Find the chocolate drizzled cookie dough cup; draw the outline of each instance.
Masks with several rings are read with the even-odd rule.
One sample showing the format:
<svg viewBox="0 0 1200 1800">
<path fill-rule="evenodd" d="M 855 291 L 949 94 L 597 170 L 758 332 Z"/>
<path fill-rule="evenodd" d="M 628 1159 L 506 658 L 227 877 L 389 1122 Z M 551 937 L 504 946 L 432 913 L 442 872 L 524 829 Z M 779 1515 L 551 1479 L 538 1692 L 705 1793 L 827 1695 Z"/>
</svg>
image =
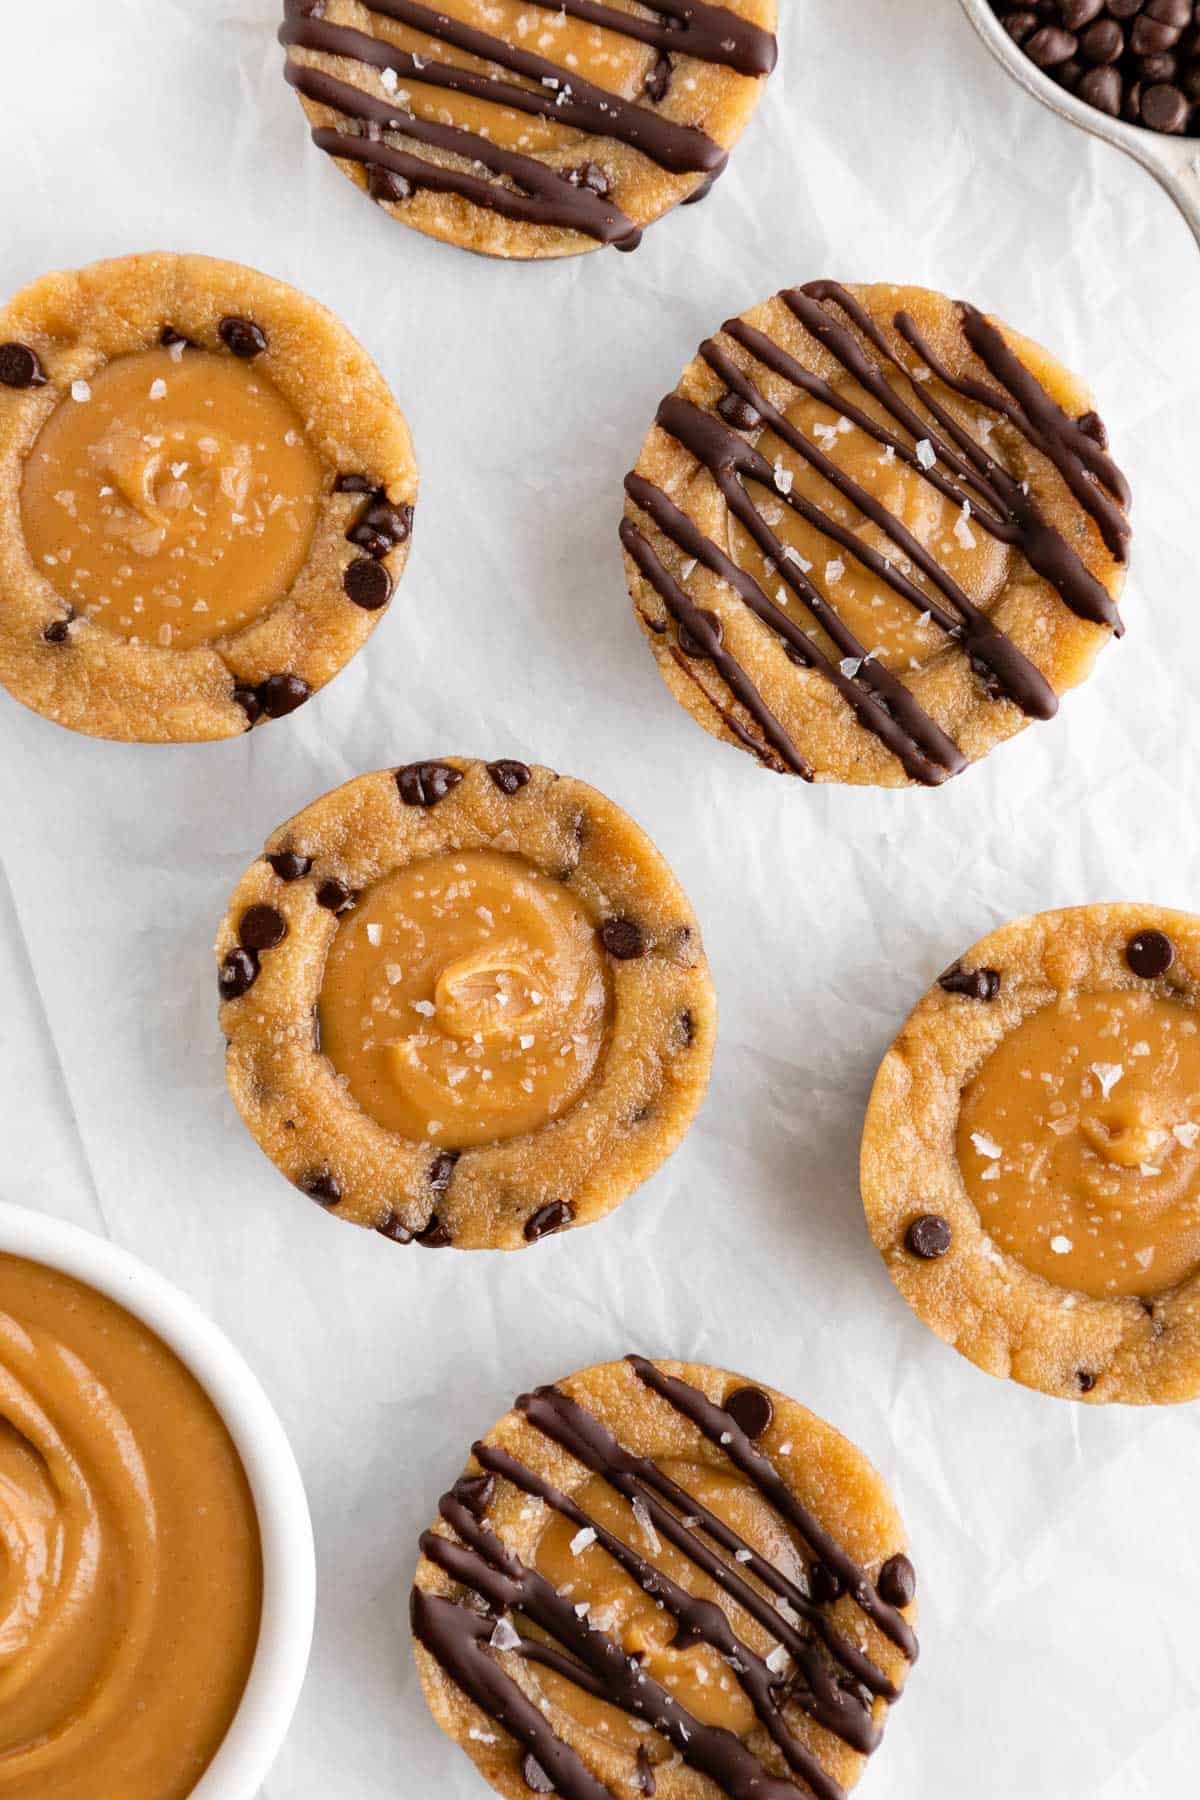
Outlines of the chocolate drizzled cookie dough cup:
<svg viewBox="0 0 1200 1800">
<path fill-rule="evenodd" d="M 913 1627 L 916 1578 L 898 1515 L 881 1478 L 857 1449 L 796 1401 L 724 1370 L 632 1355 L 525 1394 L 479 1443 L 463 1475 L 441 1499 L 437 1522 L 423 1537 L 411 1604 L 418 1670 L 434 1718 L 496 1792 L 516 1800 L 535 1792 L 592 1800 L 628 1793 L 684 1800 L 719 1792 L 737 1800 L 793 1800 L 797 1792 L 838 1800 L 861 1776 L 918 1652 Z"/>
<path fill-rule="evenodd" d="M 1129 554 L 1128 486 L 1107 451 L 1107 434 L 1084 387 L 1041 348 L 969 306 L 922 289 L 815 282 L 786 290 L 709 338 L 661 407 L 626 487 L 621 539 L 634 610 L 668 688 L 702 725 L 776 772 L 852 784 L 938 786 L 1033 720 L 1053 717 L 1061 694 L 1087 676 L 1102 644 L 1123 629 L 1117 606 Z"/>
<path fill-rule="evenodd" d="M 361 776 L 312 804 L 274 834 L 233 894 L 216 946 L 230 1092 L 259 1144 L 294 1185 L 333 1214 L 405 1245 L 517 1249 L 604 1216 L 652 1174 L 681 1141 L 705 1094 L 715 1039 L 715 1000 L 695 914 L 659 853 L 626 813 L 584 783 L 518 762 L 447 758 Z"/>
<path fill-rule="evenodd" d="M 1090 1402 L 1167 1403 L 1200 1396 L 1200 918 L 1157 906 L 1092 905 L 1019 918 L 991 933 L 953 965 L 920 1001 L 882 1063 L 871 1095 L 862 1142 L 861 1181 L 868 1225 L 894 1284 L 929 1327 L 981 1368 L 1056 1396 Z"/>
<path fill-rule="evenodd" d="M 502 258 L 545 259 L 601 248 L 635 249 L 646 226 L 676 205 L 702 197 L 719 177 L 776 61 L 776 0 L 686 1 L 648 10 L 624 0 L 564 0 L 531 8 L 521 0 L 453 0 L 437 9 L 407 0 L 285 0 L 280 40 L 287 49 L 285 76 L 300 98 L 316 145 L 396 221 L 466 249 Z"/>
<path fill-rule="evenodd" d="M 0 681 L 21 702 L 59 723 L 94 736 L 155 743 L 223 739 L 295 710 L 344 666 L 381 618 L 406 561 L 418 483 L 408 428 L 377 368 L 343 325 L 309 297 L 255 270 L 201 256 L 150 252 L 41 277 L 0 311 Z"/>
</svg>

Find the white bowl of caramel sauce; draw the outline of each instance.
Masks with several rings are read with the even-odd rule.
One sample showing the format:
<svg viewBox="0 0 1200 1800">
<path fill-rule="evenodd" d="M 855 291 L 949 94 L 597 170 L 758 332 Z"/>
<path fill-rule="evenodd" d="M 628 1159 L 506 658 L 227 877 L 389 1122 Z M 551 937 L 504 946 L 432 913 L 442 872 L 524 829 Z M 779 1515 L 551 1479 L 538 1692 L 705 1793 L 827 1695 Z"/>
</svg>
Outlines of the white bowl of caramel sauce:
<svg viewBox="0 0 1200 1800">
<path fill-rule="evenodd" d="M 288 1729 L 307 1667 L 316 1601 L 313 1538 L 302 1480 L 284 1430 L 257 1380 L 225 1336 L 184 1294 L 124 1250 L 59 1220 L 0 1203 L 0 1757 L 7 1800 L 254 1800 Z"/>
</svg>

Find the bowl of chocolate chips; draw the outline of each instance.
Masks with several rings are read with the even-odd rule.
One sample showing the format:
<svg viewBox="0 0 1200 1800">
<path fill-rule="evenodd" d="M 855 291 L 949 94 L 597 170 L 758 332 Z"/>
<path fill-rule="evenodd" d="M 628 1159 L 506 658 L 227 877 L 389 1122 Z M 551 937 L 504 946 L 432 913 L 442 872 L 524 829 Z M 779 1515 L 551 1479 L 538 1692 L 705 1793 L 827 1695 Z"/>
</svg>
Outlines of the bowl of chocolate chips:
<svg viewBox="0 0 1200 1800">
<path fill-rule="evenodd" d="M 965 10 L 987 47 L 1023 87 L 1060 116 L 1125 150 L 1150 171 L 1172 197 L 1200 242 L 1200 0 L 1018 0 L 961 0 Z"/>
</svg>

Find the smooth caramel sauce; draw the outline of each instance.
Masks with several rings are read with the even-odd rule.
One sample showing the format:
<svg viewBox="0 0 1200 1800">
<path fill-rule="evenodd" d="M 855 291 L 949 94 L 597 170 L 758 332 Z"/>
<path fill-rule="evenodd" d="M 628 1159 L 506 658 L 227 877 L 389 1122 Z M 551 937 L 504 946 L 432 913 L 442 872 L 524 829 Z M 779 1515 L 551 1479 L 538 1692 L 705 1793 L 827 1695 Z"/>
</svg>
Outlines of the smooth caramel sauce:
<svg viewBox="0 0 1200 1800">
<path fill-rule="evenodd" d="M 745 1736 L 757 1722 L 750 1701 L 719 1653 L 705 1643 L 681 1651 L 670 1647 L 678 1626 L 674 1616 L 642 1591 L 598 1543 L 583 1544 L 576 1525 L 553 1514 L 537 1544 L 535 1568 L 578 1608 L 586 1606 L 589 1621 L 610 1634 L 628 1654 L 640 1656 L 644 1670 L 700 1721 Z M 704 1573 L 654 1531 L 648 1513 L 639 1520 L 629 1502 L 596 1475 L 571 1495 L 589 1517 L 624 1540 L 677 1584 L 722 1608 L 745 1643 L 764 1656 L 772 1653 L 776 1642 Z M 680 1461 L 665 1460 L 659 1467 L 699 1502 L 737 1531 L 744 1541 L 802 1589 L 806 1583 L 804 1559 L 783 1523 L 755 1488 L 736 1475 Z M 564 1677 L 538 1666 L 537 1681 L 550 1704 L 611 1745 L 631 1754 L 652 1735 L 615 1707 L 593 1697 Z M 752 1587 L 758 1584 L 740 1565 L 731 1565 Z"/>
<path fill-rule="evenodd" d="M 178 345 L 119 357 L 73 389 L 48 417 L 25 463 L 20 498 L 24 538 L 36 566 L 71 607 L 132 642 L 185 650 L 242 628 L 286 593 L 308 557 L 322 491 L 322 469 L 298 415 L 263 372 L 247 362 Z"/>
<path fill-rule="evenodd" d="M 340 923 L 328 955 L 318 1007 L 321 1046 L 359 1105 L 384 1127 L 409 1139 L 455 1149 L 525 1135 L 566 1112 L 587 1086 L 604 1045 L 609 1011 L 608 978 L 592 919 L 569 889 L 519 857 L 491 851 L 449 852 L 402 868 L 367 889 Z"/>
<path fill-rule="evenodd" d="M 438 12 L 563 67 L 562 93 L 572 74 L 625 99 L 638 97 L 657 55 L 647 46 L 613 32 L 520 0 L 440 0 Z M 569 143 L 582 134 L 568 126 L 470 95 L 402 77 L 384 76 L 384 88 L 396 102 L 398 112 L 471 131 L 504 148 L 536 155 Z M 373 13 L 369 25 L 375 37 L 427 62 L 447 63 L 517 86 L 530 86 L 524 79 L 449 44 Z M 616 0 L 617 10 L 630 10 L 623 0 Z"/>
<path fill-rule="evenodd" d="M 987 610 L 1003 589 L 1009 574 L 1010 551 L 915 471 L 839 411 L 801 393 L 784 416 L 840 470 L 896 518 L 977 605 Z M 899 674 L 922 667 L 947 642 L 944 631 L 858 561 L 847 549 L 803 519 L 780 498 L 759 501 L 767 523 L 870 655 Z M 893 540 L 805 459 L 768 429 L 756 441 L 756 448 L 790 484 L 790 493 L 820 508 L 937 601 L 941 596 Z M 730 518 L 732 554 L 768 594 L 808 628 L 806 607 L 765 560 L 740 523 Z M 838 386 L 856 409 L 895 432 L 895 424 L 878 401 L 853 382 Z M 891 385 L 917 411 L 922 404 L 911 383 L 897 378 Z M 962 403 L 934 383 L 932 391 L 949 412 L 963 412 Z M 809 633 L 836 662 L 842 655 L 819 627 Z M 970 413 L 970 427 L 977 436 L 980 423 Z"/>
<path fill-rule="evenodd" d="M 1162 1294 L 1200 1267 L 1200 1023 L 1192 1006 L 1145 991 L 1075 994 L 1030 1016 L 999 1044 L 964 1092 L 957 1134 L 958 1162 L 984 1228 L 1000 1247 L 1055 1284 L 1097 1297 Z"/>
<path fill-rule="evenodd" d="M 245 1473 L 225 1426 L 196 1380 L 156 1336 L 107 1297 L 46 1267 L 0 1254 L 0 1794 L 7 1800 L 185 1800 L 212 1761 L 239 1705 L 258 1640 L 262 1589 L 260 1533 Z"/>
</svg>

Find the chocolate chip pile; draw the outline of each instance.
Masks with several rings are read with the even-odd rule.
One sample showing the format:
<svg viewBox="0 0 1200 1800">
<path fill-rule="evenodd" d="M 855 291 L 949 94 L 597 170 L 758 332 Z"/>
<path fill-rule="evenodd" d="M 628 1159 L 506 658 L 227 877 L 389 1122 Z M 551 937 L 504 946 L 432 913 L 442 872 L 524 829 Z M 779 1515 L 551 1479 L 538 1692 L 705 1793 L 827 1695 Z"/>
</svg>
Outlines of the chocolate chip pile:
<svg viewBox="0 0 1200 1800">
<path fill-rule="evenodd" d="M 1160 132 L 1178 135 L 1200 135 L 1200 0 L 1035 0 L 1029 5 L 1012 5 L 1009 0 L 989 0 L 1004 26 L 1033 62 L 1054 81 L 1104 113 Z"/>
</svg>

